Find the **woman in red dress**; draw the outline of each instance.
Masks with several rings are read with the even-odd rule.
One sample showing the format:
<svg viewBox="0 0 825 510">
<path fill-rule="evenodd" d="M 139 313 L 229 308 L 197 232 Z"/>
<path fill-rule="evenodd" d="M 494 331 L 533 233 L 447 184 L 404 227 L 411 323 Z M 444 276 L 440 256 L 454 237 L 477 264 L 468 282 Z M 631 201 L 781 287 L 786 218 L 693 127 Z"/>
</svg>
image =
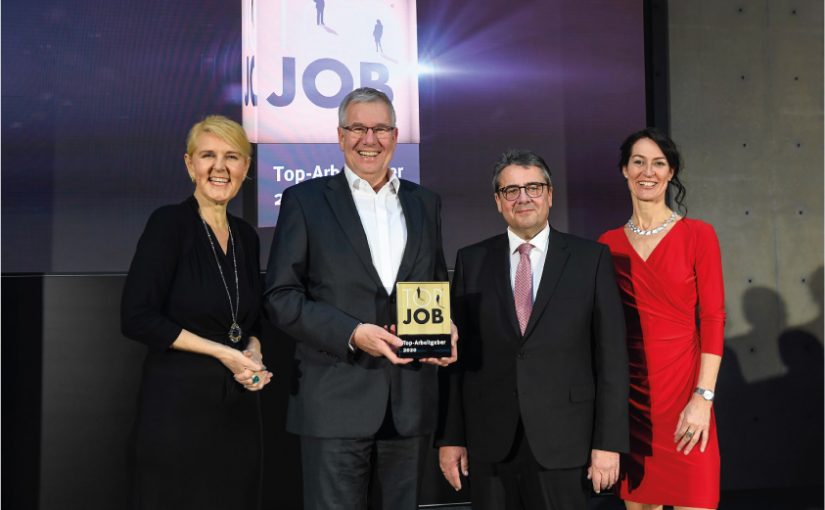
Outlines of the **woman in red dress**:
<svg viewBox="0 0 825 510">
<path fill-rule="evenodd" d="M 625 226 L 604 233 L 599 240 L 610 247 L 626 313 L 628 349 L 630 366 L 631 453 L 623 458 L 619 494 L 629 510 L 653 510 L 669 504 L 678 509 L 714 509 L 718 505 L 720 463 L 716 428 L 712 404 L 723 349 L 724 311 L 724 293 L 719 244 L 711 224 L 681 216 L 668 207 L 666 196 L 669 185 L 676 190 L 675 202 L 682 208 L 685 190 L 678 177 L 681 167 L 680 156 L 673 142 L 662 132 L 649 128 L 630 135 L 621 146 L 620 168 L 628 184 L 633 208 L 632 216 Z"/>
</svg>

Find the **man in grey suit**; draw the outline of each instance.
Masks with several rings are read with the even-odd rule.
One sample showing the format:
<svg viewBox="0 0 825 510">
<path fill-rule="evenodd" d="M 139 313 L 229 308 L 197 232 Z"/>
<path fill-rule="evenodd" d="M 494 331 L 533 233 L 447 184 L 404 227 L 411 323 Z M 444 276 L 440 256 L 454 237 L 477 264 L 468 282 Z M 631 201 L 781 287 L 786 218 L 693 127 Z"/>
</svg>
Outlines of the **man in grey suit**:
<svg viewBox="0 0 825 510">
<path fill-rule="evenodd" d="M 311 180 L 285 190 L 267 269 L 265 304 L 270 320 L 296 341 L 294 378 L 287 419 L 287 431 L 300 435 L 304 489 L 304 509 L 366 509 L 370 483 L 378 488 L 382 498 L 376 505 L 390 510 L 417 508 L 418 472 L 437 413 L 437 368 L 455 361 L 457 333 L 453 326 L 453 356 L 412 361 L 395 355 L 402 342 L 394 333 L 396 281 L 447 281 L 447 271 L 442 248 L 439 196 L 418 185 L 398 178 L 389 167 L 398 138 L 394 108 L 384 92 L 362 87 L 346 95 L 339 108 L 338 140 L 346 162 L 343 173 Z"/>
</svg>

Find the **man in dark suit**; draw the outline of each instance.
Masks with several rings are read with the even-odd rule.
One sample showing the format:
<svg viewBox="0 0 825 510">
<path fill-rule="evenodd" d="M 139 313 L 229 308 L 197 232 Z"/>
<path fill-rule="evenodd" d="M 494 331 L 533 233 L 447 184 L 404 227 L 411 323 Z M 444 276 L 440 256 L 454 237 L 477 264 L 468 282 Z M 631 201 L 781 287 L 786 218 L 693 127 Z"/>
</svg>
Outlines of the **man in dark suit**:
<svg viewBox="0 0 825 510">
<path fill-rule="evenodd" d="M 541 157 L 531 152 L 511 150 L 503 154 L 496 166 L 493 181 L 495 203 L 509 227 L 507 232 L 458 251 L 453 284 L 452 315 L 463 336 L 459 361 L 443 379 L 441 415 L 437 436 L 441 471 L 455 490 L 461 489 L 461 476 L 469 474 L 473 509 L 586 509 L 591 485 L 596 492 L 613 486 L 619 475 L 619 453 L 629 448 L 628 415 L 628 373 L 623 311 L 613 273 L 610 252 L 605 246 L 557 231 L 548 222 L 553 190 L 548 167 Z"/>
<path fill-rule="evenodd" d="M 419 185 L 398 178 L 390 166 L 398 135 L 394 109 L 386 94 L 371 88 L 360 88 L 347 95 L 339 107 L 338 139 L 345 161 L 344 171 L 334 176 L 318 178 L 293 186 L 285 191 L 271 249 L 266 278 L 265 307 L 273 323 L 296 341 L 294 378 L 287 419 L 287 430 L 300 435 L 305 509 L 366 509 L 370 484 L 378 487 L 381 497 L 376 508 L 409 509 L 417 508 L 418 470 L 426 448 L 425 437 L 434 430 L 437 412 L 437 367 L 454 362 L 457 333 L 453 326 L 453 356 L 412 362 L 395 355 L 402 342 L 395 334 L 395 281 L 447 281 L 447 272 L 442 249 L 439 197 Z"/>
</svg>

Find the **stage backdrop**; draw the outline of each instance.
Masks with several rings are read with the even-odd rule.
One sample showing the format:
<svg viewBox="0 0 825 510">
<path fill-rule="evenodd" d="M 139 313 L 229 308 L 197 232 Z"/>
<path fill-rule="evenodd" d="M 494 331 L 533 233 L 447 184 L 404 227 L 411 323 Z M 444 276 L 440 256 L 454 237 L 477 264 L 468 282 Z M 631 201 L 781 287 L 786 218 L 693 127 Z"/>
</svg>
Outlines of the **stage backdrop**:
<svg viewBox="0 0 825 510">
<path fill-rule="evenodd" d="M 392 100 L 397 117 L 398 145 L 392 163 L 393 171 L 402 178 L 419 183 L 418 62 L 415 0 L 400 0 L 390 3 L 379 0 L 342 0 L 335 2 L 296 2 L 288 0 L 257 2 L 246 0 L 243 4 L 243 110 L 244 126 L 252 141 L 258 144 L 257 217 L 255 222 L 258 227 L 275 227 L 284 189 L 305 180 L 339 173 L 342 168 L 337 132 L 338 119 L 337 108 L 343 98 L 356 87 L 368 86 L 383 91 Z"/>
<path fill-rule="evenodd" d="M 247 64 L 243 50 L 242 2 L 146 0 L 140 3 L 94 0 L 4 3 L 2 22 L 2 262 L 4 298 L 17 300 L 3 311 L 3 345 L 4 439 L 4 466 L 21 466 L 21 471 L 4 470 L 4 503 L 15 497 L 19 508 L 122 508 L 127 485 L 125 454 L 143 348 L 120 337 L 116 312 L 120 287 L 138 238 L 152 209 L 182 200 L 192 192 L 183 163 L 187 128 L 208 113 L 221 113 L 241 121 L 245 96 L 261 104 L 275 91 L 244 85 L 244 74 L 261 70 L 260 54 Z M 449 266 L 458 247 L 504 230 L 493 203 L 490 179 L 493 162 L 508 146 L 535 149 L 550 163 L 555 187 L 552 220 L 556 227 L 590 237 L 625 220 L 629 207 L 615 161 L 620 138 L 644 124 L 643 1 L 564 0 L 484 1 L 417 0 L 416 19 L 387 16 L 382 9 L 392 2 L 364 2 L 361 52 L 374 51 L 376 21 L 383 21 L 382 56 L 354 60 L 353 85 L 362 83 L 362 62 L 381 63 L 394 73 L 387 57 L 410 62 L 390 41 L 394 20 L 415 23 L 414 41 L 418 56 L 417 100 L 408 81 L 404 119 L 405 144 L 418 144 L 419 181 L 442 195 L 445 245 Z M 288 385 L 289 345 L 268 334 L 268 352 L 283 365 L 279 381 L 263 394 L 267 416 L 267 479 L 266 508 L 289 508 L 300 494 L 295 475 L 295 439 L 282 431 Z M 329 0 L 320 26 L 313 2 L 288 22 L 328 41 L 343 41 L 352 20 Z M 230 209 L 255 224 L 259 216 L 256 191 L 265 176 L 255 174 Z M 435 502 L 446 487 L 433 463 L 425 474 L 426 502 Z M 343 159 L 334 147 L 323 158 L 322 170 L 342 167 Z M 327 57 L 295 53 L 296 79 L 314 59 Z M 325 70 L 318 72 L 317 92 L 332 97 L 337 91 L 321 83 Z M 335 115 L 319 118 L 329 136 L 335 136 Z M 267 257 L 271 227 L 261 229 L 263 260 Z M 367 66 L 369 80 L 382 82 L 380 67 Z M 348 58 L 347 43 L 336 49 L 337 59 Z M 280 27 L 258 24 L 255 30 L 277 32 Z M 17 273 L 47 273 L 18 280 Z"/>
<path fill-rule="evenodd" d="M 275 25 L 257 19 L 248 44 L 272 36 L 278 43 L 282 27 L 318 41 L 323 51 L 291 47 L 281 57 L 257 53 L 248 64 L 243 53 L 242 2 L 146 0 L 139 5 L 95 0 L 56 0 L 46 5 L 39 2 L 12 2 L 2 8 L 2 78 L 2 216 L 3 272 L 81 273 L 124 272 L 149 213 L 160 205 L 182 201 L 192 190 L 183 163 L 187 128 L 208 113 L 222 113 L 240 121 L 243 102 L 256 97 L 258 111 L 273 111 L 275 116 L 251 131 L 263 141 L 293 144 L 312 133 L 312 143 L 335 143 L 335 110 L 322 107 L 326 115 L 311 116 L 312 125 L 279 131 L 262 126 L 299 122 L 304 113 L 284 115 L 267 101 L 285 101 L 281 87 L 250 86 L 243 77 L 288 68 L 294 57 L 294 106 L 309 104 L 307 89 L 319 103 L 337 94 L 341 78 L 383 87 L 385 71 L 398 106 L 402 143 L 418 144 L 418 154 L 398 153 L 420 165 L 420 174 L 404 173 L 442 194 L 446 253 L 451 265 L 457 248 L 503 229 L 493 204 L 489 179 L 493 162 L 506 147 L 532 148 L 550 162 L 555 186 L 553 225 L 591 237 L 625 219 L 628 207 L 615 164 L 618 142 L 628 132 L 645 124 L 642 0 L 627 2 L 556 0 L 467 2 L 436 0 L 357 3 L 359 16 L 336 8 L 340 2 L 327 1 L 323 25 L 316 25 L 315 3 L 288 9 Z M 259 209 L 243 200 L 258 201 L 255 188 L 265 189 L 276 175 L 271 154 L 262 149 L 258 157 L 269 169 L 256 175 L 231 208 L 254 223 L 275 211 L 273 190 Z M 315 161 L 323 172 L 342 168 L 343 159 L 334 145 Z M 375 52 L 376 21 L 383 21 L 382 51 Z M 298 178 L 286 157 L 280 178 Z M 266 260 L 271 229 L 263 229 L 262 260 Z M 293 5 L 299 2 L 254 2 L 258 5 Z M 321 60 L 323 67 L 307 74 L 307 68 Z M 316 76 L 315 86 L 303 86 L 307 77 Z M 299 156 L 301 148 L 293 146 L 288 155 Z M 409 55 L 417 47 L 418 63 Z M 417 18 L 408 8 L 416 2 Z"/>
</svg>

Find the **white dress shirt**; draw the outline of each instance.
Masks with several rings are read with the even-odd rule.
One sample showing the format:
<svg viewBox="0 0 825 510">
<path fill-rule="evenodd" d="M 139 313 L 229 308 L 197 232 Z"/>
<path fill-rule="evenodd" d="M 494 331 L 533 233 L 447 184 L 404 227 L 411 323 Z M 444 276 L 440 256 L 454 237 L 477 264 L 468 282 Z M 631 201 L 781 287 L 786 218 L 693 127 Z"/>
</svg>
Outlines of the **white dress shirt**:
<svg viewBox="0 0 825 510">
<path fill-rule="evenodd" d="M 354 202 L 367 238 L 373 264 L 388 294 L 392 294 L 406 243 L 407 233 L 405 220 L 398 193 L 401 184 L 399 178 L 389 168 L 389 181 L 376 193 L 368 182 L 360 178 L 351 170 L 345 166 L 344 170 Z"/>
<path fill-rule="evenodd" d="M 528 241 L 522 239 L 514 233 L 508 228 L 507 232 L 509 241 L 510 257 L 510 278 L 511 288 L 515 288 L 515 280 L 516 272 L 520 259 L 518 248 L 522 243 L 529 242 L 534 248 L 529 252 L 532 274 L 532 287 L 533 301 L 535 301 L 545 263 L 549 241 L 549 236 L 550 232 L 549 223 L 538 234 Z"/>
</svg>

